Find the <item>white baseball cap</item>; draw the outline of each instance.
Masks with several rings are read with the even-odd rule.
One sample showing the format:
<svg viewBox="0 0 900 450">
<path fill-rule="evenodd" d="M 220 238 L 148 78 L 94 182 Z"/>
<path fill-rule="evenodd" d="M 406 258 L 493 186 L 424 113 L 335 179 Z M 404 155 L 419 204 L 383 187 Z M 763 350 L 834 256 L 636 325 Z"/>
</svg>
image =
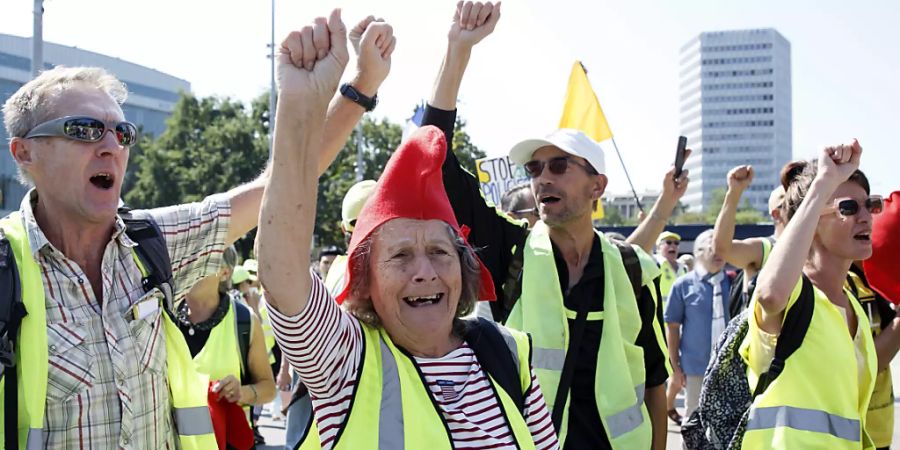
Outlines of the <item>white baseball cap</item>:
<svg viewBox="0 0 900 450">
<path fill-rule="evenodd" d="M 554 146 L 568 153 L 585 159 L 600 174 L 605 174 L 605 158 L 603 150 L 598 143 L 579 130 L 562 128 L 555 131 L 542 139 L 530 139 L 519 142 L 509 151 L 509 158 L 515 163 L 522 165 L 532 160 L 534 152 L 545 146 Z"/>
</svg>

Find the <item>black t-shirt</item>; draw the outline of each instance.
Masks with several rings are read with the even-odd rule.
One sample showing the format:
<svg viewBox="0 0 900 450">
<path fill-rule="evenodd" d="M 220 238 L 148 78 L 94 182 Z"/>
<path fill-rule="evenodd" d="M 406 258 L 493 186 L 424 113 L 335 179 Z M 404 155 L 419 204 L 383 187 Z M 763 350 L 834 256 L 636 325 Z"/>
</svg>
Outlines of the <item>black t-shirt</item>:
<svg viewBox="0 0 900 450">
<path fill-rule="evenodd" d="M 468 226 L 471 230 L 468 239 L 491 274 L 498 298 L 502 298 L 503 288 L 513 256 L 513 249 L 524 245 L 528 235 L 527 228 L 497 213 L 495 208 L 485 203 L 478 180 L 461 166 L 450 145 L 457 112 L 441 110 L 428 105 L 424 113 L 423 125 L 435 125 L 443 131 L 448 141 L 447 157 L 442 168 L 444 185 L 459 224 Z M 594 388 L 598 353 L 602 331 L 602 321 L 588 321 L 581 343 L 571 343 L 567 351 L 578 351 L 572 386 L 566 449 L 598 448 L 602 449 L 611 448 L 597 409 Z M 568 290 L 568 269 L 557 247 L 552 245 L 565 305 L 570 310 L 577 311 L 577 306 L 584 301 L 592 302 L 590 311 L 602 311 L 603 299 L 603 263 L 600 239 L 596 237 L 583 274 L 578 283 Z M 668 377 L 664 352 L 656 338 L 653 326 L 656 316 L 655 303 L 646 286 L 638 303 L 642 321 L 641 329 L 635 344 L 643 348 L 646 373 L 645 387 L 662 385 Z"/>
<path fill-rule="evenodd" d="M 192 327 L 179 321 L 176 322 L 189 348 L 192 358 L 197 356 L 203 348 L 208 340 L 212 328 L 218 325 L 221 321 L 221 317 L 218 322 L 210 325 L 210 329 L 206 330 L 199 329 L 196 325 Z M 220 307 L 224 308 L 225 315 L 231 306 L 231 303 L 227 295 L 224 294 L 220 296 L 220 301 L 225 303 L 224 304 L 220 303 Z M 192 336 L 189 329 L 193 328 L 193 334 Z"/>
</svg>

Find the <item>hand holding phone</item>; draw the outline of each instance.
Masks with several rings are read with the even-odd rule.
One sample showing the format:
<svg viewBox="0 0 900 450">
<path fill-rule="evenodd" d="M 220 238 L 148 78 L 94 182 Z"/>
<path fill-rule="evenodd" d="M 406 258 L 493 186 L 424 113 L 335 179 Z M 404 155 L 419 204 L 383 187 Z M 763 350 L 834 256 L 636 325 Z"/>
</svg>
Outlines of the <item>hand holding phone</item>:
<svg viewBox="0 0 900 450">
<path fill-rule="evenodd" d="M 678 179 L 681 175 L 683 171 L 683 168 L 686 156 L 686 148 L 687 138 L 684 136 L 679 136 L 677 146 L 674 167 L 675 165 L 674 179 Z"/>
</svg>

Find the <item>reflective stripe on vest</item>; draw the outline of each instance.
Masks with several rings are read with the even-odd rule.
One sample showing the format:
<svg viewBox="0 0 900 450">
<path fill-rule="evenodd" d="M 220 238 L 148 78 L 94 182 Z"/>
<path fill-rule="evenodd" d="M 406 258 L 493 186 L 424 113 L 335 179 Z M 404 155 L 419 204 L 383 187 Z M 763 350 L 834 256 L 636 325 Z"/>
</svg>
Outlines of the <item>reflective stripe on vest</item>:
<svg viewBox="0 0 900 450">
<path fill-rule="evenodd" d="M 781 375 L 770 384 L 766 391 L 755 398 L 749 412 L 749 422 L 743 437 L 742 449 L 769 448 L 779 450 L 790 450 L 804 448 L 827 448 L 831 450 L 854 450 L 874 448 L 871 438 L 865 431 L 865 418 L 875 378 L 876 356 L 871 334 L 868 330 L 868 320 L 859 302 L 848 291 L 849 303 L 858 319 L 858 337 L 862 340 L 861 350 L 865 360 L 865 367 L 859 371 L 856 354 L 858 350 L 848 330 L 844 314 L 815 285 L 813 289 L 814 303 L 813 316 L 802 344 L 785 364 Z M 753 348 L 752 340 L 760 337 L 756 314 L 750 314 L 748 336 L 742 347 L 742 353 Z M 787 303 L 787 311 L 796 304 L 801 284 L 799 279 Z M 748 381 L 751 389 L 755 388 L 759 375 L 748 368 Z M 749 306 L 754 311 L 760 307 L 755 297 Z M 759 358 L 752 354 L 744 353 L 746 358 Z M 750 368 L 760 363 L 754 361 Z"/>
<path fill-rule="evenodd" d="M 197 436 L 214 432 L 211 420 L 208 406 L 198 406 L 196 407 L 191 407 L 175 408 L 174 415 L 176 423 L 179 424 L 179 434 L 186 436 Z"/>
<path fill-rule="evenodd" d="M 603 324 L 594 382 L 597 408 L 613 449 L 650 448 L 652 439 L 649 417 L 643 401 L 645 376 L 643 349 L 634 344 L 642 324 L 633 288 L 626 272 L 618 249 L 604 236 L 598 233 L 603 254 L 604 272 L 603 312 L 592 317 L 596 320 L 603 320 Z M 532 230 L 525 244 L 521 296 L 511 312 L 506 326 L 529 333 L 533 340 L 533 365 L 549 408 L 553 408 L 569 341 L 567 311 L 564 305 L 547 225 L 539 221 Z M 568 398 L 559 431 L 560 446 L 564 448 L 568 427 Z M 640 250 L 639 255 L 648 259 L 647 265 L 657 266 Z"/>
<path fill-rule="evenodd" d="M 33 256 L 23 218 L 20 212 L 14 212 L 0 221 L 0 227 L 9 243 L 15 259 L 23 296 L 22 300 L 28 313 L 21 321 L 16 352 L 16 361 L 18 400 L 18 429 L 20 449 L 34 450 L 43 449 L 43 432 L 49 364 L 48 343 L 44 289 L 40 269 Z M 3 384 L 0 384 L 0 443 L 5 437 L 3 398 Z"/>
<path fill-rule="evenodd" d="M 396 361 L 383 339 L 379 340 L 382 359 L 382 394 L 380 406 L 379 425 L 379 450 L 401 449 L 404 445 L 404 431 L 400 382 Z"/>
<path fill-rule="evenodd" d="M 409 449 L 450 450 L 452 446 L 447 426 L 438 410 L 430 391 L 423 381 L 413 359 L 395 346 L 385 332 L 361 324 L 364 346 L 363 355 L 364 359 L 348 417 L 339 433 L 333 449 L 365 449 L 392 450 Z M 506 392 L 491 379 L 500 407 L 504 412 L 517 447 L 523 450 L 534 450 L 534 442 L 525 420 Z M 520 381 L 523 393 L 530 387 L 531 377 L 528 359 L 530 348 L 527 335 L 500 327 L 501 333 L 505 333 L 510 350 L 516 352 L 515 362 L 520 369 Z M 316 422 L 299 447 L 303 450 L 321 449 Z M 373 435 L 374 429 L 378 434 L 377 440 Z"/>
<path fill-rule="evenodd" d="M 860 420 L 851 419 L 817 410 L 792 407 L 788 406 L 776 406 L 778 407 L 756 408 L 751 410 L 746 428 L 748 431 L 753 430 L 781 427 L 791 428 L 797 430 L 809 431 L 829 434 L 839 438 L 855 442 L 860 442 Z"/>
<path fill-rule="evenodd" d="M 641 384 L 635 388 L 636 401 L 634 405 L 620 412 L 607 417 L 606 421 L 610 438 L 614 439 L 627 433 L 641 426 L 644 420 L 642 410 L 644 403 L 645 385 Z"/>
</svg>

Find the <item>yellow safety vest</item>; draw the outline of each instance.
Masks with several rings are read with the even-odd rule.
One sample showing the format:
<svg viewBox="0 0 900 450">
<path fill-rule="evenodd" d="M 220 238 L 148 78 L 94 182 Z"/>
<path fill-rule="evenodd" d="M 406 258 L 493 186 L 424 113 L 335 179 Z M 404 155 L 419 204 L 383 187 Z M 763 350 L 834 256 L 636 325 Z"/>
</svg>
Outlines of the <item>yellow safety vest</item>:
<svg viewBox="0 0 900 450">
<path fill-rule="evenodd" d="M 814 313 L 802 344 L 785 364 L 783 372 L 762 394 L 756 397 L 751 407 L 741 449 L 781 449 L 786 450 L 819 448 L 832 450 L 874 448 L 864 426 L 876 369 L 876 356 L 871 334 L 866 332 L 862 336 L 866 367 L 861 380 L 858 374 L 855 344 L 848 331 L 844 316 L 819 289 L 814 287 Z M 860 329 L 867 330 L 869 323 L 865 313 L 857 301 L 851 298 L 850 304 L 859 320 Z M 758 324 L 752 316 L 749 321 L 748 340 L 758 335 Z M 788 310 L 796 303 L 801 287 L 799 279 L 787 307 Z M 759 375 L 748 369 L 748 379 L 751 390 L 755 388 Z M 751 311 L 755 311 L 757 301 L 754 297 L 750 305 Z M 749 341 L 744 341 L 743 352 Z"/>
<path fill-rule="evenodd" d="M 453 448 L 448 428 L 412 357 L 395 346 L 385 331 L 361 324 L 364 338 L 363 360 L 351 408 L 334 445 L 334 450 L 381 449 L 410 449 L 449 450 Z M 489 378 L 519 449 L 532 450 L 536 447 L 524 418 L 503 388 Z M 527 335 L 498 325 L 512 351 L 518 366 L 522 391 L 526 393 L 531 384 L 530 367 L 530 343 Z M 299 448 L 303 450 L 316 450 L 321 449 L 316 423 L 314 421 Z"/>
<path fill-rule="evenodd" d="M 48 347 L 44 288 L 39 268 L 33 257 L 21 213 L 15 212 L 0 221 L 0 225 L 13 250 L 24 295 L 22 299 L 29 314 L 22 320 L 16 353 L 19 396 L 18 414 L 20 450 L 38 450 L 43 448 L 43 432 L 48 376 Z M 174 409 L 173 414 L 183 450 L 204 450 L 217 447 L 207 403 L 208 378 L 198 376 L 190 359 L 190 353 L 177 327 L 166 314 L 162 314 L 167 344 L 167 375 Z M 173 333 L 182 340 L 183 349 L 171 344 Z M 135 254 L 135 260 L 145 276 L 146 271 Z M 4 436 L 4 429 L 0 426 L 0 443 Z M 0 406 L 0 425 L 3 419 L 3 408 Z M 3 398 L 2 385 L 0 385 L 0 405 Z M 186 353 L 187 361 L 182 360 Z"/>
<path fill-rule="evenodd" d="M 259 316 L 266 346 L 269 364 L 274 364 L 276 361 L 273 351 L 276 344 L 274 332 L 269 317 L 268 306 L 265 297 L 261 296 L 261 300 L 259 306 Z"/>
<path fill-rule="evenodd" d="M 642 324 L 633 289 L 625 270 L 619 250 L 602 233 L 598 233 L 604 258 L 604 311 L 588 313 L 587 320 L 602 320 L 603 324 L 595 374 L 595 388 L 597 409 L 613 449 L 649 449 L 652 441 L 652 430 L 647 410 L 644 404 L 645 382 L 645 371 L 642 348 L 635 343 Z M 521 296 L 510 313 L 506 326 L 529 333 L 533 339 L 533 364 L 548 406 L 552 412 L 569 341 L 568 318 L 575 318 L 576 312 L 565 308 L 547 225 L 539 220 L 532 230 L 525 244 Z M 565 407 L 559 432 L 560 447 L 565 446 L 571 392 Z"/>
<path fill-rule="evenodd" d="M 877 448 L 891 446 L 894 427 L 894 396 L 892 390 L 892 374 L 890 365 L 883 370 L 877 372 L 872 395 L 866 417 L 866 430 Z M 849 275 L 853 282 L 859 300 L 870 313 L 868 318 L 874 338 L 881 334 L 881 318 L 875 304 L 876 298 L 874 293 L 859 276 L 850 271 Z"/>
<path fill-rule="evenodd" d="M 337 255 L 333 261 L 324 281 L 327 290 L 332 296 L 336 296 L 343 290 L 345 283 L 345 279 L 347 268 L 348 259 L 347 255 Z"/>
<path fill-rule="evenodd" d="M 673 285 L 676 279 L 686 274 L 687 270 L 685 266 L 678 264 L 678 270 L 674 270 L 668 261 L 664 260 L 659 264 L 661 273 L 660 278 L 660 291 L 664 302 L 666 301 Z"/>
</svg>

